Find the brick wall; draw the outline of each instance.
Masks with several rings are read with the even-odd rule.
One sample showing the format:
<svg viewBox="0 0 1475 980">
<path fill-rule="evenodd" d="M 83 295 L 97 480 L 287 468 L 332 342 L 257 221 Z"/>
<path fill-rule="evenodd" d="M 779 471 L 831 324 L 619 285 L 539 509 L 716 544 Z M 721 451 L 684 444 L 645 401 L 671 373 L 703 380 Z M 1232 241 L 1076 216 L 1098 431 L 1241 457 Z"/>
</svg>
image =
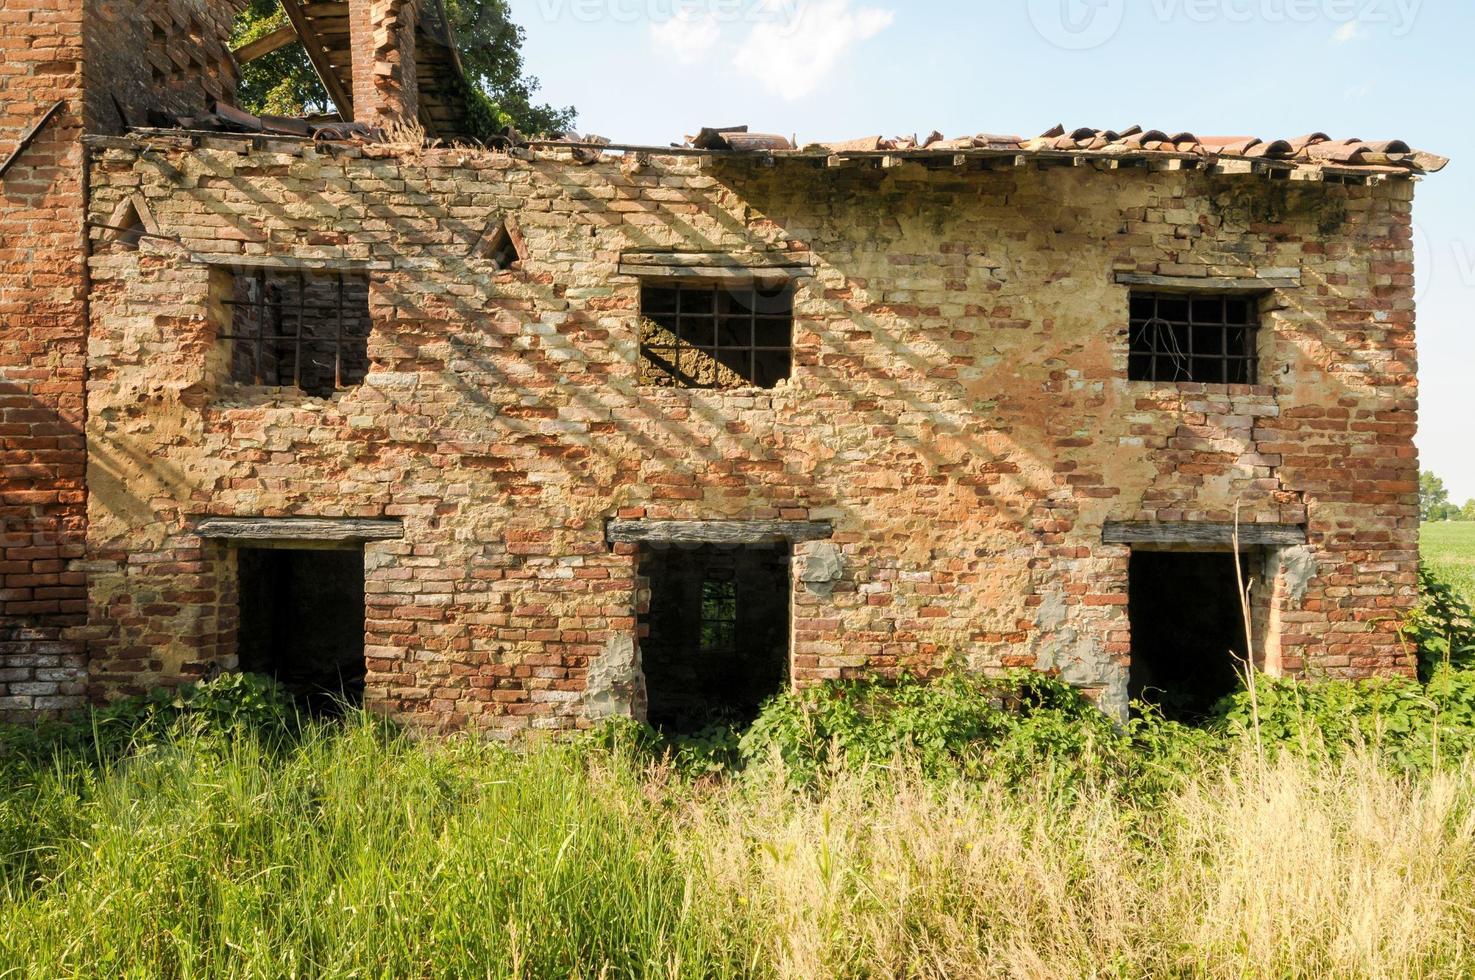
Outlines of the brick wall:
<svg viewBox="0 0 1475 980">
<path fill-rule="evenodd" d="M 68 565 L 83 554 L 83 370 L 84 348 L 81 147 L 81 0 L 0 0 L 0 156 L 9 156 L 25 131 L 60 99 L 66 103 L 0 182 L 0 463 L 0 721 L 26 719 L 80 705 L 86 669 L 81 644 L 67 636 L 67 628 L 83 621 L 86 594 L 80 575 Z"/>
<path fill-rule="evenodd" d="M 729 167 L 705 172 L 689 160 L 573 165 L 446 150 L 416 152 L 222 140 L 194 149 L 185 139 L 147 154 L 126 139 L 96 143 L 93 213 L 106 216 L 123 196 L 141 191 L 173 245 L 155 240 L 94 258 L 89 387 L 91 615 L 98 693 L 138 690 L 234 662 L 234 583 L 228 550 L 191 532 L 203 514 L 401 517 L 405 540 L 367 545 L 369 700 L 377 709 L 430 726 L 559 729 L 639 700 L 633 653 L 641 592 L 637 548 L 604 543 L 609 517 L 833 520 L 834 541 L 797 546 L 799 567 L 841 559 L 838 582 L 794 585 L 793 676 L 801 683 L 877 669 L 930 668 L 955 655 L 981 669 L 1020 665 L 1057 670 L 1119 709 L 1131 645 L 1126 606 L 1128 548 L 1101 544 L 1107 520 L 1233 520 L 1310 523 L 1299 581 L 1261 600 L 1269 666 L 1288 672 L 1346 677 L 1409 670 L 1395 624 L 1416 597 L 1416 401 L 1409 183 L 1350 186 L 1176 172 L 1011 169 L 987 172 Z M 616 273 L 621 252 L 667 248 L 811 256 L 817 275 L 797 287 L 794 378 L 771 391 L 700 392 L 641 385 L 637 280 Z M 231 262 L 311 256 L 371 269 L 371 371 L 364 385 L 326 400 L 232 386 L 218 334 L 223 279 L 187 252 Z M 1114 273 L 1243 275 L 1296 267 L 1304 281 L 1267 302 L 1260 386 L 1159 385 L 1127 381 L 1127 292 Z M 516 216 L 527 258 L 514 272 L 477 257 L 476 241 L 504 215 Z"/>
<path fill-rule="evenodd" d="M 121 133 L 124 129 L 123 112 L 133 126 L 148 125 L 148 110 L 160 110 L 180 116 L 205 112 L 216 99 L 234 105 L 239 70 L 227 45 L 236 13 L 245 6 L 244 0 L 87 0 L 85 45 L 86 83 L 86 129 L 88 133 Z"/>
<path fill-rule="evenodd" d="M 418 113 L 418 96 L 415 63 L 415 27 L 418 10 L 417 0 L 349 0 L 353 114 L 356 121 L 387 129 L 414 122 Z"/>
</svg>

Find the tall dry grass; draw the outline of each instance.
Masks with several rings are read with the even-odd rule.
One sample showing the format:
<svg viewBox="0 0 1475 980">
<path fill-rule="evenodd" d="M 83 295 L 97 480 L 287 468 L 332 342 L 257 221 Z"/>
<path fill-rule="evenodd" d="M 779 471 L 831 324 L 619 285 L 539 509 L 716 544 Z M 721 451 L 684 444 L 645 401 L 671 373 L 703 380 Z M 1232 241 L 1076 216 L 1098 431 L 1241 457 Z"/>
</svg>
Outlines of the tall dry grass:
<svg viewBox="0 0 1475 980">
<path fill-rule="evenodd" d="M 1470 942 L 1475 881 L 1474 768 L 1407 783 L 1362 757 L 1327 770 L 1286 758 L 1261 769 L 1252 757 L 1236 765 L 1203 774 L 1150 810 L 1100 791 L 1061 808 L 1047 791 L 1020 794 L 997 786 L 933 788 L 905 779 L 884 788 L 843 778 L 817 799 L 761 797 L 761 806 L 735 793 L 689 807 L 681 836 L 684 862 L 707 870 L 714 908 L 749 908 L 763 923 L 764 960 L 776 976 L 849 976 L 1469 976 L 1475 969 Z"/>
<path fill-rule="evenodd" d="M 1397 778 L 1365 754 L 1335 764 L 1285 758 L 1262 765 L 1252 752 L 1207 766 L 1155 800 L 1134 799 L 1105 785 L 1063 792 L 1046 778 L 1022 788 L 987 782 L 939 784 L 902 772 L 831 775 L 818 789 L 795 791 L 773 776 L 698 784 L 606 752 L 555 746 L 519 753 L 478 744 L 414 744 L 364 726 L 318 731 L 286 750 L 205 737 L 159 746 L 99 772 L 66 762 L 6 769 L 0 794 L 0 977 L 111 976 L 879 977 L 1244 976 L 1461 977 L 1475 975 L 1475 762 L 1425 777 Z"/>
</svg>

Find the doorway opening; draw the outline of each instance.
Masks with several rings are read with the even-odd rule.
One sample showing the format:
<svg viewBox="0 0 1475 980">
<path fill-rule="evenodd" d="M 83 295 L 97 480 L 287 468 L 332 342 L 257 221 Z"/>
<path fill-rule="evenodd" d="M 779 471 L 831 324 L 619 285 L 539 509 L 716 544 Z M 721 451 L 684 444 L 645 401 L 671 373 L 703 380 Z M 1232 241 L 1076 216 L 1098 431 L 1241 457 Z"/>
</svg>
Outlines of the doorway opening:
<svg viewBox="0 0 1475 980">
<path fill-rule="evenodd" d="M 1242 684 L 1242 673 L 1248 650 L 1244 615 L 1233 553 L 1132 552 L 1128 601 L 1133 649 L 1128 691 L 1133 700 L 1157 706 L 1169 720 L 1193 723 L 1207 720 L 1220 700 L 1238 691 Z M 1253 564 L 1248 556 L 1241 559 L 1247 577 Z"/>
<path fill-rule="evenodd" d="M 238 650 L 240 670 L 275 677 L 310 714 L 332 714 L 362 704 L 366 679 L 364 555 L 362 550 L 301 550 L 242 548 L 238 550 L 239 601 Z"/>
<path fill-rule="evenodd" d="M 674 734 L 691 734 L 713 725 L 750 725 L 768 699 L 783 691 L 789 680 L 790 642 L 790 547 L 786 544 L 766 546 L 645 547 L 641 561 L 642 575 L 649 581 L 650 603 L 643 620 L 642 657 L 651 724 Z"/>
</svg>

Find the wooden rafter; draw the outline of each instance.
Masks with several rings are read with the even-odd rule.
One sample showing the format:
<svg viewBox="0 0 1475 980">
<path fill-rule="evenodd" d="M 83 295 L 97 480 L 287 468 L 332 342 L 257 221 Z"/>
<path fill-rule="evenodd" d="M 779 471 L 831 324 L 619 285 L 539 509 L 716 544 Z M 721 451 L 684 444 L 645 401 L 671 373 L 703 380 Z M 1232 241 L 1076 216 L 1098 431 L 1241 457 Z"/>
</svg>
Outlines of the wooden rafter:
<svg viewBox="0 0 1475 980">
<path fill-rule="evenodd" d="M 300 39 L 295 27 L 289 25 L 249 42 L 234 50 L 233 53 L 238 63 L 244 65 L 274 52 Z"/>
<path fill-rule="evenodd" d="M 311 63 L 342 118 L 350 121 L 353 117 L 353 103 L 351 90 L 347 89 L 331 60 L 329 49 L 311 28 L 309 19 L 299 0 L 280 0 L 295 32 L 302 42 Z M 348 4 L 341 4 L 346 12 Z"/>
</svg>

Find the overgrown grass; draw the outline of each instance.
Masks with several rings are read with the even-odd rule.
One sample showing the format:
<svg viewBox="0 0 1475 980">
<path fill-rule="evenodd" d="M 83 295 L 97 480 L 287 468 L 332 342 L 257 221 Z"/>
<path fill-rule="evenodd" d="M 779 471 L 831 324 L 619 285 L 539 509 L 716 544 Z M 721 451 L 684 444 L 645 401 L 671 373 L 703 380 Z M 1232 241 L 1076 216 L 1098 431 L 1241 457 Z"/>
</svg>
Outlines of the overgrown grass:
<svg viewBox="0 0 1475 980">
<path fill-rule="evenodd" d="M 957 673 L 929 686 L 910 681 L 846 685 L 784 696 L 748 734 L 662 746 L 647 731 L 614 728 L 576 742 L 502 747 L 470 739 L 417 740 L 363 714 L 337 724 L 296 724 L 269 682 L 238 677 L 113 708 L 80 726 L 0 733 L 0 976 L 520 977 L 1475 976 L 1475 675 L 1453 655 L 1428 657 L 1430 681 L 1303 685 L 1268 681 L 1227 705 L 1213 731 L 1191 731 L 1150 717 L 1117 729 L 1065 685 L 1036 676 L 987 681 Z M 1463 606 L 1435 594 L 1409 635 L 1465 650 L 1475 634 Z"/>
<path fill-rule="evenodd" d="M 1475 966 L 1475 763 L 1464 761 L 1413 777 L 1397 775 L 1367 749 L 1335 761 L 1289 753 L 1263 765 L 1244 744 L 1185 772 L 1173 790 L 1142 798 L 1104 777 L 1062 796 L 1047 766 L 1037 778 L 928 779 L 899 759 L 860 771 L 838 767 L 804 790 L 763 769 L 737 780 L 690 780 L 638 756 L 584 746 L 547 745 L 519 752 L 470 741 L 414 742 L 361 717 L 342 728 L 312 727 L 287 749 L 250 736 L 196 735 L 154 743 L 100 769 L 74 761 L 10 766 L 0 807 L 6 864 L 0 883 L 0 972 L 7 976 L 252 976 L 743 977 L 1213 975 L 1470 976 Z"/>
<path fill-rule="evenodd" d="M 1438 577 L 1460 591 L 1469 602 L 1475 603 L 1475 522 L 1441 522 L 1425 525 L 1422 530 L 1421 545 L 1425 562 Z"/>
</svg>

